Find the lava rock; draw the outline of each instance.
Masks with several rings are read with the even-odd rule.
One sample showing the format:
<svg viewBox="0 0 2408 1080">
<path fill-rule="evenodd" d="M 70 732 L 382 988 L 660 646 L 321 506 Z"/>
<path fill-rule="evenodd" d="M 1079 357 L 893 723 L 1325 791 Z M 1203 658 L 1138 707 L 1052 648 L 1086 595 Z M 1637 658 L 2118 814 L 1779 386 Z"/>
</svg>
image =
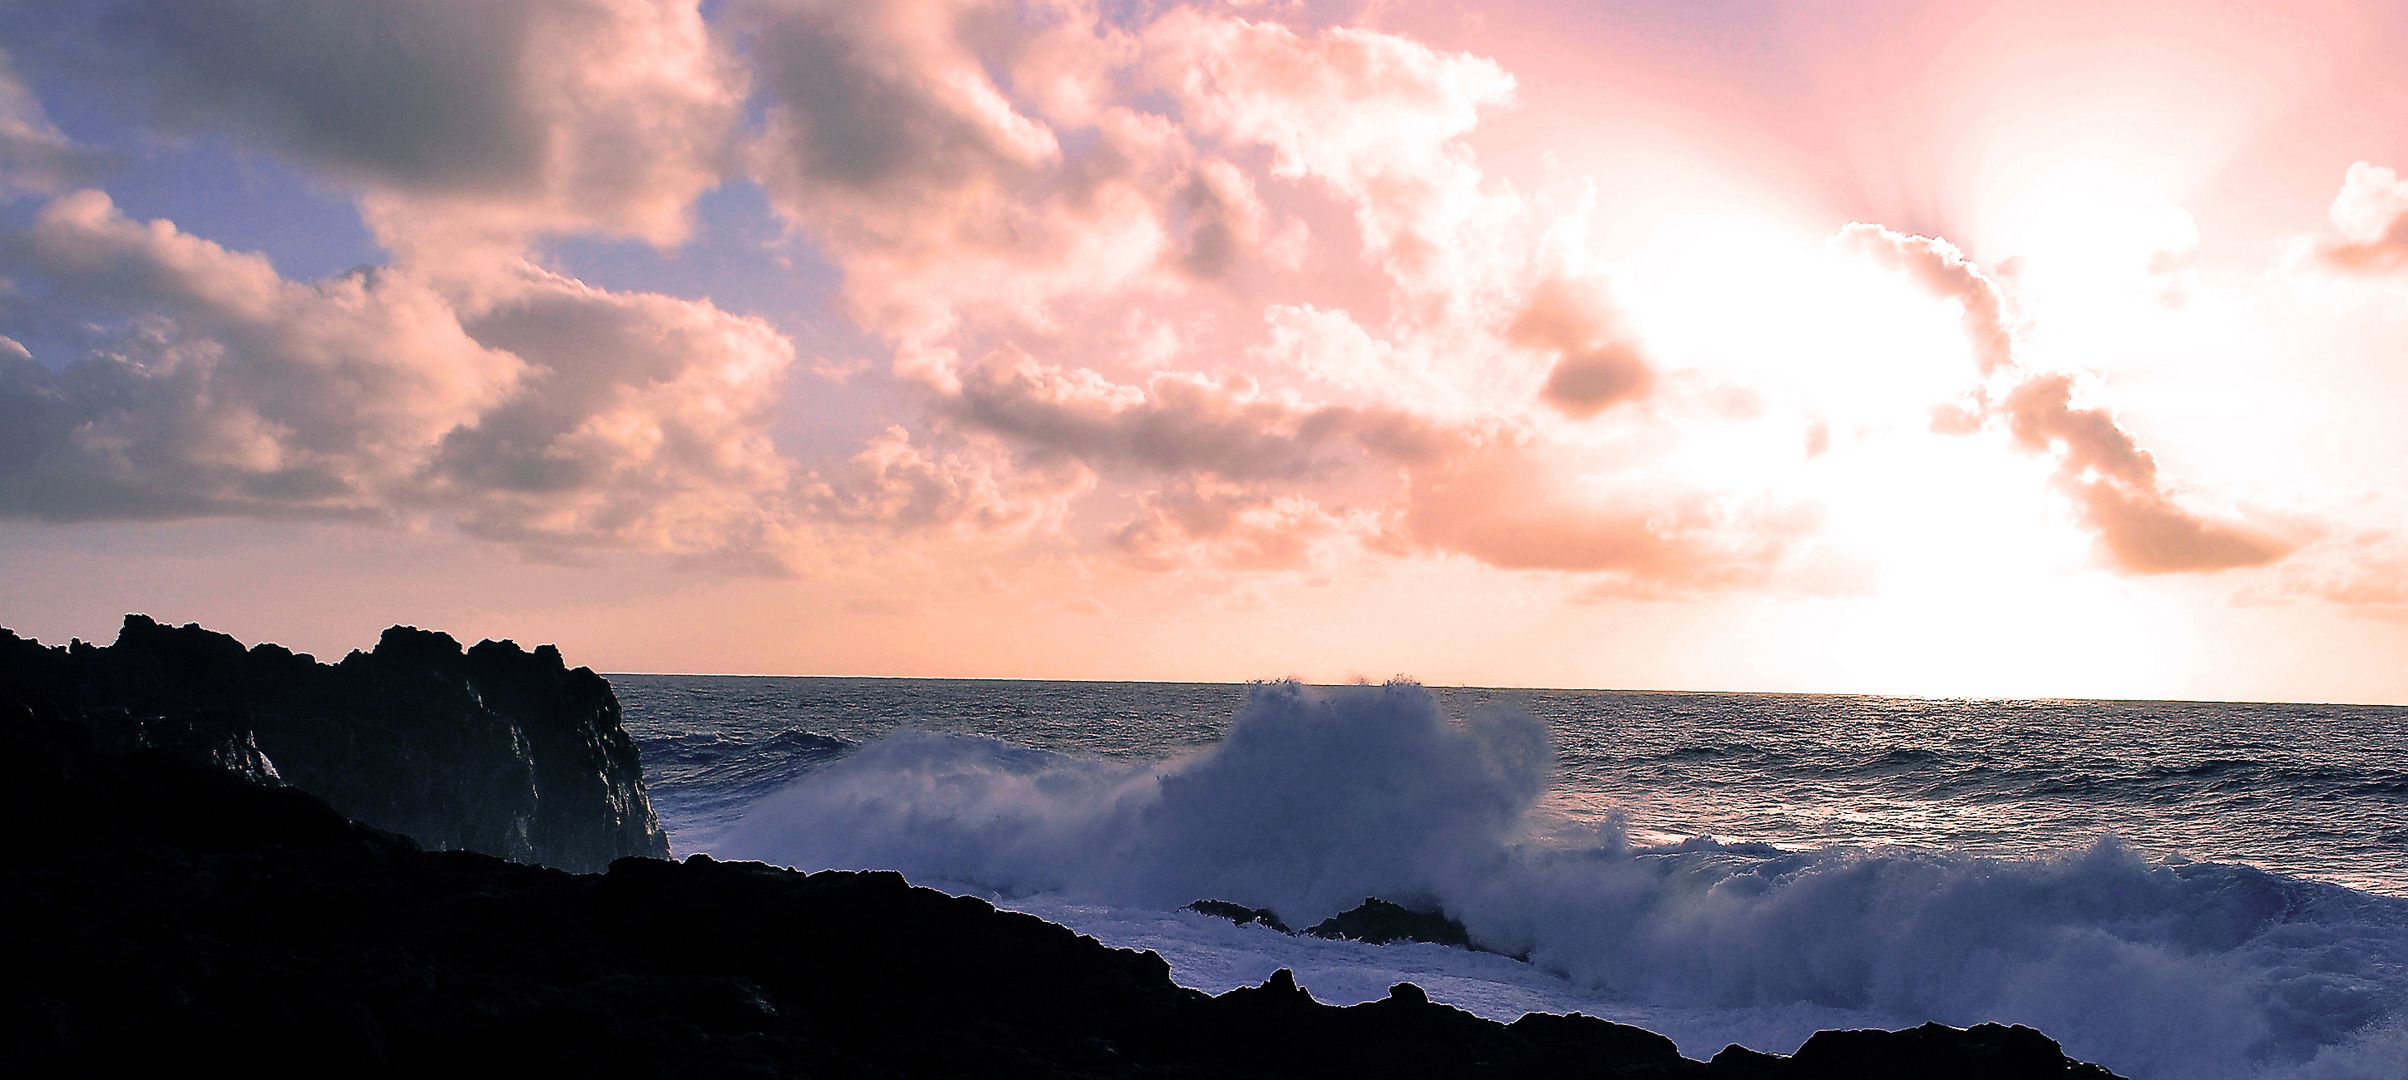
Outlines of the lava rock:
<svg viewBox="0 0 2408 1080">
<path fill-rule="evenodd" d="M 1463 924 L 1439 911 L 1417 911 L 1377 898 L 1367 898 L 1362 904 L 1307 928 L 1303 933 L 1322 938 L 1358 940 L 1373 944 L 1385 944 L 1401 940 L 1471 948 L 1471 942 Z"/>
<path fill-rule="evenodd" d="M 1270 909 L 1249 907 L 1231 902 L 1214 900 L 1198 900 L 1187 905 L 1184 909 L 1209 916 L 1227 919 L 1240 926 L 1258 923 L 1284 934 L 1294 934 Z"/>
<path fill-rule="evenodd" d="M 195 625 L 166 627 L 143 615 L 128 615 L 114 645 L 46 647 L 0 628 L 0 693 L 43 704 L 91 731 L 99 749 L 121 752 L 148 746 L 258 780 L 301 787 L 352 819 L 413 837 L 427 848 L 468 850 L 577 871 L 599 871 L 623 855 L 666 857 L 669 848 L 644 789 L 636 747 L 622 725 L 618 701 L 606 681 L 587 668 L 569 669 L 553 645 L 527 652 L 511 641 L 486 641 L 466 650 L 446 634 L 399 626 L 386 630 L 373 652 L 354 652 L 332 666 L 268 643 L 251 647 Z"/>
</svg>

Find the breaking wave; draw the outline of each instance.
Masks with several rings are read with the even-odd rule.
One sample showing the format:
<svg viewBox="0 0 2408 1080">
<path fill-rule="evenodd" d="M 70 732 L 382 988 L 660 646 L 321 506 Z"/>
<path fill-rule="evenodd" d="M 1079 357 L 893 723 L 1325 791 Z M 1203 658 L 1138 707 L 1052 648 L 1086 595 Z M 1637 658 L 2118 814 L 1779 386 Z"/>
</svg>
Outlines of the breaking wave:
<svg viewBox="0 0 2408 1080">
<path fill-rule="evenodd" d="M 986 737 L 905 730 L 822 763 L 755 804 L 712 847 L 721 854 L 806 867 L 891 867 L 918 881 L 1166 909 L 1206 896 L 1274 910 L 1290 925 L 1305 925 L 1374 896 L 1447 911 L 1485 948 L 1520 956 L 1596 995 L 1649 1006 L 1725 1009 L 1825 1007 L 1914 1020 L 2023 1022 L 2052 1034 L 2073 1054 L 2133 1077 L 2399 1077 L 2408 1048 L 2399 1020 L 2408 1004 L 2408 902 L 2234 864 L 2152 860 L 2110 836 L 2013 859 L 1929 849 L 1836 847 L 1800 850 L 1698 837 L 1676 845 L 1634 845 L 1620 822 L 1577 829 L 1535 810 L 1551 772 L 1547 731 L 1538 721 L 1506 711 L 1450 722 L 1427 691 L 1410 683 L 1318 690 L 1280 682 L 1255 687 L 1221 744 L 1170 762 L 1139 766 L 1057 754 Z"/>
</svg>

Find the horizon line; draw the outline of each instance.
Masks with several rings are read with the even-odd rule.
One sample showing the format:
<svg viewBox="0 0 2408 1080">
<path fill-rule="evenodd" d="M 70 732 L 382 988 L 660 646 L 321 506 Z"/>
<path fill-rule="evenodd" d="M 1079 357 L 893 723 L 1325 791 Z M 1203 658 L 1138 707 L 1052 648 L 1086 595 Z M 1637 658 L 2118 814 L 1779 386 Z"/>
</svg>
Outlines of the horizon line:
<svg viewBox="0 0 2408 1080">
<path fill-rule="evenodd" d="M 1922 702 L 2239 705 L 2323 707 L 2408 710 L 2408 703 L 2147 697 L 2092 697 L 2082 696 L 1885 693 L 1868 691 L 1721 690 L 1579 687 L 1437 683 L 1404 676 L 1385 680 L 1313 681 L 1294 676 L 1239 680 L 1102 678 L 998 676 L 860 675 L 718 672 L 596 671 L 606 679 L 622 676 L 674 678 L 727 678 L 977 682 L 1067 683 L 1134 685 L 1248 686 L 1260 683 L 1294 681 L 1309 687 L 1381 686 L 1400 681 L 1433 689 L 1535 692 L 1703 696 L 1859 698 Z"/>
</svg>

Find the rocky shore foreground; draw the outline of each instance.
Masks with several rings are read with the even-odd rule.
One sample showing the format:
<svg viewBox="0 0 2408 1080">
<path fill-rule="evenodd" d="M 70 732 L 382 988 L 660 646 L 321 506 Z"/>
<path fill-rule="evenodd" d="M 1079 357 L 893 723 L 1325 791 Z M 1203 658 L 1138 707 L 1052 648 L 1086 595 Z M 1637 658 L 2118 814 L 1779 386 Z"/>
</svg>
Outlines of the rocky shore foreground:
<svg viewBox="0 0 2408 1080">
<path fill-rule="evenodd" d="M 1503 1025 L 1430 1001 L 1408 983 L 1381 1001 L 1341 1008 L 1315 1002 L 1285 974 L 1215 997 L 1176 985 L 1158 955 L 1107 948 L 1056 924 L 908 884 L 895 873 L 801 873 L 754 864 L 627 858 L 584 876 L 463 851 L 424 852 L 410 839 L 355 823 L 295 787 L 270 787 L 154 748 L 105 755 L 73 720 L 0 699 L 0 809 L 18 830 L 0 882 L 0 1055 L 18 1075 L 116 1074 L 223 1066 L 270 1073 L 437 1075 L 516 1069 L 601 1076 L 1124 1077 L 1323 1077 L 2108 1078 L 2106 1070 L 2066 1060 L 2051 1040 L 2020 1026 L 1819 1033 L 1790 1057 L 1729 1048 L 1708 1063 L 1684 1059 L 1665 1037 L 1590 1017 L 1535 1015 Z"/>
</svg>

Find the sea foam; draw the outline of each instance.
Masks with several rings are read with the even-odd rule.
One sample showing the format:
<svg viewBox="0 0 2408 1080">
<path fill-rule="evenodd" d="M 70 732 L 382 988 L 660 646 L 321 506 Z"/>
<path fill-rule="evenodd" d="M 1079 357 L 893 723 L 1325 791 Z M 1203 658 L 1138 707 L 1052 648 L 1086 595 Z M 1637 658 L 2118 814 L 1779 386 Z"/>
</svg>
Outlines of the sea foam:
<svg viewBox="0 0 2408 1080">
<path fill-rule="evenodd" d="M 1448 911 L 1487 949 L 1527 957 L 1534 978 L 1561 981 L 1563 998 L 1618 1003 L 1622 1014 L 1689 1030 L 1683 1046 L 1719 1031 L 1773 1038 L 1800 1024 L 2016 1021 L 2050 1032 L 2071 1053 L 2140 1080 L 2260 1076 L 2398 1077 L 2407 1045 L 2397 1020 L 2408 1003 L 2408 902 L 2230 864 L 2153 861 L 2107 835 L 2015 859 L 1911 848 L 1786 849 L 1702 837 L 1667 846 L 1633 846 L 1620 824 L 1574 830 L 1535 811 L 1549 774 L 1548 734 L 1537 721 L 1506 711 L 1449 721 L 1424 689 L 1407 683 L 1319 691 L 1279 682 L 1255 687 L 1221 744 L 1170 762 L 1139 766 L 1061 755 L 978 736 L 901 731 L 812 771 L 756 804 L 712 845 L 719 854 L 806 867 L 878 867 L 1063 911 L 1073 924 L 1122 925 L 1117 944 L 1188 941 L 1185 921 L 1136 932 L 1121 924 L 1204 897 L 1269 908 L 1301 926 L 1374 896 Z M 1552 1005 L 1538 982 L 1499 998 Z M 1266 956 L 1301 947 L 1258 936 Z"/>
</svg>

